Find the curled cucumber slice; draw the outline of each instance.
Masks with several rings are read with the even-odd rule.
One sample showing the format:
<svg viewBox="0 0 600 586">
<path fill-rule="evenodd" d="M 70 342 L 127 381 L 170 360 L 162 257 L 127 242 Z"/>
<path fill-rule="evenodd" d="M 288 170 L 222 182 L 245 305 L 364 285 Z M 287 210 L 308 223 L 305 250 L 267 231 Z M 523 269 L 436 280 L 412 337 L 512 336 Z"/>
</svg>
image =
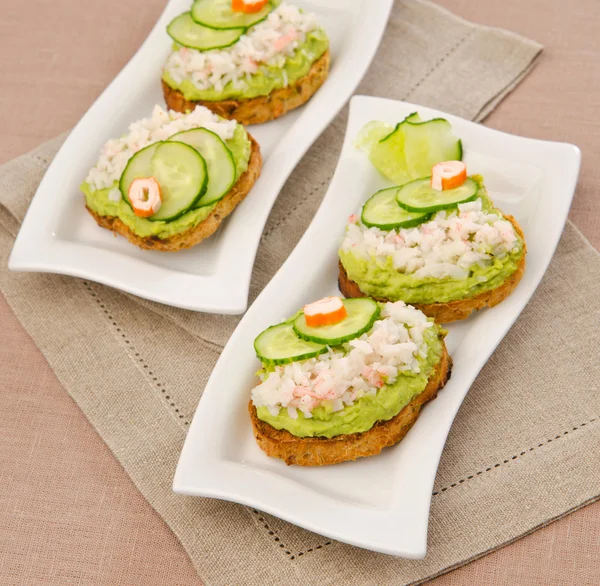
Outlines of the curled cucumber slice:
<svg viewBox="0 0 600 586">
<path fill-rule="evenodd" d="M 445 119 L 439 118 L 423 122 L 410 121 L 403 128 L 405 147 L 406 166 L 412 178 L 424 177 L 431 174 L 433 165 L 441 162 L 462 159 L 462 142 L 453 135 L 451 124 Z"/>
<path fill-rule="evenodd" d="M 189 11 L 176 17 L 167 27 L 167 32 L 176 43 L 183 46 L 196 49 L 202 51 L 228 47 L 236 43 L 246 30 L 245 28 L 233 28 L 225 30 L 218 30 L 207 27 L 194 21 Z"/>
<path fill-rule="evenodd" d="M 180 142 L 188 145 L 196 149 L 206 162 L 208 174 L 208 181 L 205 193 L 197 202 L 194 207 L 200 207 L 216 203 L 228 193 L 235 182 L 236 172 L 236 167 L 233 155 L 223 140 L 215 133 L 205 128 L 198 128 L 180 132 L 170 137 L 169 141 Z"/>
<path fill-rule="evenodd" d="M 338 345 L 358 337 L 370 330 L 380 314 L 380 308 L 377 302 L 369 298 L 354 298 L 342 300 L 348 315 L 341 321 L 335 324 L 312 327 L 307 325 L 304 314 L 300 314 L 293 322 L 293 329 L 299 338 L 308 342 L 326 344 L 330 346 Z"/>
<path fill-rule="evenodd" d="M 413 122 L 420 122 L 420 115 L 416 112 L 409 114 L 402 122 L 397 124 L 394 128 L 382 135 L 376 143 L 372 145 L 369 151 L 369 157 L 374 166 L 385 176 L 399 184 L 405 183 L 413 177 L 406 164 L 404 127 Z M 372 135 L 375 137 L 376 133 L 371 131 Z M 385 127 L 390 128 L 386 124 Z"/>
<path fill-rule="evenodd" d="M 414 227 L 426 221 L 430 218 L 431 214 L 427 212 L 411 212 L 401 207 L 398 203 L 396 198 L 399 188 L 395 186 L 377 192 L 365 203 L 362 209 L 361 220 L 364 225 L 368 227 L 374 227 L 387 231 L 397 229 Z"/>
<path fill-rule="evenodd" d="M 191 11 L 191 15 L 194 21 L 209 28 L 218 29 L 248 28 L 264 20 L 275 7 L 275 2 L 271 1 L 266 4 L 261 10 L 255 13 L 250 13 L 236 12 L 232 10 L 232 4 L 231 0 L 196 0 L 193 5 Z"/>
<path fill-rule="evenodd" d="M 369 157 L 374 166 L 385 176 L 399 184 L 403 184 L 411 180 L 429 175 L 433 166 L 439 162 L 462 159 L 462 142 L 453 135 L 451 125 L 447 120 L 440 118 L 422 122 L 418 113 L 413 113 L 397 124 L 393 131 L 382 137 L 376 144 L 372 145 L 369 151 Z M 370 132 L 373 136 L 378 136 L 373 128 Z"/>
<path fill-rule="evenodd" d="M 453 207 L 461 203 L 465 203 L 476 199 L 479 190 L 478 185 L 473 179 L 469 178 L 459 187 L 452 189 L 441 191 L 436 190 L 431 187 L 431 177 L 426 177 L 407 183 L 399 188 L 396 195 L 396 199 L 399 206 L 410 212 L 426 213 L 430 213 Z"/>
<path fill-rule="evenodd" d="M 314 357 L 326 352 L 328 346 L 304 340 L 298 337 L 295 332 L 292 324 L 290 321 L 267 328 L 254 340 L 254 347 L 256 355 L 261 362 L 268 365 L 280 365 L 289 363 Z"/>
</svg>

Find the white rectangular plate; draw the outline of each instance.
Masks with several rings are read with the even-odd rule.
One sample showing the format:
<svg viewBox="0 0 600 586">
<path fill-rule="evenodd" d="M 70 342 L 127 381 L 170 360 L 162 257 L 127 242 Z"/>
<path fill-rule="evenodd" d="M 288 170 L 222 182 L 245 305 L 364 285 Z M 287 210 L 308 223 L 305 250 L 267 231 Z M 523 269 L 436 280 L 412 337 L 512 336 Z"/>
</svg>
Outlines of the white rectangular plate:
<svg viewBox="0 0 600 586">
<path fill-rule="evenodd" d="M 221 355 L 204 392 L 191 425 L 174 478 L 175 492 L 226 499 L 249 505 L 326 536 L 369 549 L 402 557 L 419 558 L 425 556 L 430 500 L 438 463 L 453 419 L 475 377 L 531 297 L 546 270 L 562 232 L 576 184 L 580 161 L 580 151 L 572 145 L 529 139 L 505 134 L 442 112 L 402 102 L 361 96 L 352 98 L 344 146 L 332 182 L 314 220 L 292 254 L 245 315 Z M 528 267 L 516 291 L 499 306 L 483 311 L 465 321 L 450 325 L 447 344 L 454 361 L 452 378 L 435 401 L 426 406 L 416 424 L 401 443 L 371 458 L 320 468 L 288 467 L 281 461 L 267 457 L 254 442 L 247 410 L 250 389 L 257 383 L 254 373 L 260 365 L 253 353 L 253 340 L 262 330 L 294 312 L 306 302 L 337 293 L 337 253 L 349 214 L 355 213 L 370 195 L 387 184 L 363 154 L 351 145 L 361 126 L 374 118 L 393 124 L 417 109 L 424 119 L 441 116 L 451 121 L 455 134 L 462 138 L 469 172 L 483 174 L 493 200 L 505 211 L 515 215 L 525 231 L 528 248 Z"/>
<path fill-rule="evenodd" d="M 368 68 L 383 35 L 393 0 L 344 0 L 300 0 L 295 4 L 317 13 L 331 41 L 332 64 L 329 77 L 313 98 L 304 106 L 270 123 L 250 127 L 250 131 L 260 144 L 264 162 L 262 173 L 249 195 L 215 235 L 194 248 L 174 253 L 141 250 L 120 237 L 115 239 L 109 231 L 99 228 L 84 208 L 84 199 L 79 187 L 98 157 L 101 146 L 110 138 L 122 135 L 132 121 L 150 115 L 153 104 L 164 104 L 160 84 L 160 73 L 172 43 L 164 28 L 173 17 L 189 8 L 189 0 L 171 0 L 149 36 L 138 52 L 93 105 L 73 130 L 51 164 L 35 195 L 16 240 L 9 262 L 11 270 L 54 272 L 93 280 L 154 301 L 194 310 L 218 313 L 237 314 L 245 311 L 254 259 L 265 222 L 283 184 L 302 156 L 346 102 Z"/>
</svg>

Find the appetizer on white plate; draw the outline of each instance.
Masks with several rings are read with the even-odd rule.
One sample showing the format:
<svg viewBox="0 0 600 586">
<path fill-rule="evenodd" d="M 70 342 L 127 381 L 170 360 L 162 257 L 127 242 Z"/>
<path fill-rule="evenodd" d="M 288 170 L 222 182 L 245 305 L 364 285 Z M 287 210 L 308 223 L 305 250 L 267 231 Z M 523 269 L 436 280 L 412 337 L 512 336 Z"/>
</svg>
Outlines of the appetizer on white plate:
<svg viewBox="0 0 600 586">
<path fill-rule="evenodd" d="M 206 106 L 223 117 L 236 120 L 244 124 L 258 124 L 274 119 L 303 104 L 316 92 L 328 76 L 330 59 L 329 39 L 314 13 L 305 12 L 290 3 L 273 0 L 195 0 L 190 11 L 177 16 L 166 29 L 175 43 L 163 69 L 162 84 L 166 103 L 170 108 L 182 112 L 192 109 L 198 104 Z"/>
<path fill-rule="evenodd" d="M 141 248 L 166 251 L 175 251 L 193 246 L 214 233 L 224 218 L 246 197 L 260 173 L 262 162 L 259 145 L 239 123 L 221 118 L 200 105 L 187 114 L 164 110 L 156 105 L 150 117 L 132 123 L 124 136 L 109 140 L 103 147 L 97 163 L 90 171 L 81 188 L 85 195 L 87 209 L 101 227 L 122 235 Z"/>
<path fill-rule="evenodd" d="M 495 207 L 489 197 L 481 175 L 468 176 L 466 166 L 462 161 L 462 142 L 454 137 L 450 124 L 441 118 L 423 122 L 416 112 L 394 127 L 378 122 L 367 123 L 359 135 L 357 144 L 368 152 L 370 160 L 383 175 L 400 184 L 377 192 L 363 205 L 360 216 L 352 214 L 339 253 L 340 264 L 339 285 L 343 295 L 350 297 L 368 296 L 383 301 L 402 301 L 413 304 L 426 314 L 441 322 L 449 322 L 464 319 L 476 310 L 497 305 L 513 291 L 521 279 L 525 269 L 526 246 L 523 231 L 516 220 Z"/>
</svg>

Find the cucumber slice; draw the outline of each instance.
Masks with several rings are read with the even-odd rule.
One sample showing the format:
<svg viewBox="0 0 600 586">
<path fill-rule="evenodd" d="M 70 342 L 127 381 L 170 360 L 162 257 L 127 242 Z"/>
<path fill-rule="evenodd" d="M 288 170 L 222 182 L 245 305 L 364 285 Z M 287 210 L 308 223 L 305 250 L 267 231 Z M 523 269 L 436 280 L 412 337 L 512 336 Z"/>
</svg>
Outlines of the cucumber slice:
<svg viewBox="0 0 600 586">
<path fill-rule="evenodd" d="M 384 175 L 399 184 L 428 175 L 435 164 L 445 160 L 462 160 L 462 143 L 453 136 L 450 123 L 444 119 L 438 119 L 422 122 L 418 113 L 413 113 L 397 124 L 393 131 L 383 138 L 372 148 L 369 157 L 374 166 Z"/>
<path fill-rule="evenodd" d="M 397 124 L 393 129 L 380 139 L 380 142 L 391 136 L 397 129 L 402 127 L 400 126 L 405 123 L 421 123 L 422 120 L 418 112 L 413 112 L 405 117 L 403 121 Z"/>
<path fill-rule="evenodd" d="M 190 12 L 186 12 L 176 17 L 167 27 L 167 32 L 172 39 L 180 45 L 196 49 L 202 51 L 228 47 L 236 43 L 246 30 L 245 28 L 234 28 L 226 30 L 217 30 L 201 25 L 193 20 Z"/>
<path fill-rule="evenodd" d="M 380 313 L 380 308 L 376 301 L 369 298 L 352 298 L 343 300 L 348 315 L 341 321 L 335 324 L 315 327 L 308 326 L 303 313 L 294 320 L 293 329 L 297 335 L 308 342 L 315 342 L 335 346 L 358 337 L 372 328 Z"/>
<path fill-rule="evenodd" d="M 292 324 L 290 321 L 267 328 L 254 340 L 254 347 L 257 357 L 262 363 L 270 365 L 278 365 L 285 364 L 314 357 L 326 352 L 328 347 L 325 345 L 303 340 L 296 335 Z"/>
<path fill-rule="evenodd" d="M 422 122 L 422 120 L 419 113 L 418 112 L 414 112 L 410 114 L 405 118 L 405 121 L 413 123 L 418 123 Z"/>
<path fill-rule="evenodd" d="M 424 213 L 437 211 L 453 207 L 459 204 L 471 201 L 477 199 L 478 189 L 478 185 L 473 179 L 469 178 L 459 187 L 449 190 L 439 191 L 432 188 L 430 184 L 432 177 L 425 177 L 408 183 L 400 187 L 397 192 L 396 197 L 398 204 L 407 211 Z"/>
<path fill-rule="evenodd" d="M 124 199 L 131 207 L 131 203 L 128 197 L 129 188 L 132 182 L 136 179 L 149 177 L 153 175 L 151 162 L 157 148 L 162 142 L 156 142 L 135 153 L 129 160 L 121 176 L 119 183 L 119 188 Z"/>
<path fill-rule="evenodd" d="M 163 142 L 158 145 L 151 161 L 152 174 L 161 186 L 162 198 L 162 204 L 158 212 L 148 219 L 152 221 L 162 220 L 166 221 L 173 220 L 180 216 L 194 206 L 203 195 L 206 189 L 208 175 L 206 164 L 202 156 L 192 147 L 179 142 Z"/>
<path fill-rule="evenodd" d="M 386 137 L 394 130 L 394 126 L 381 121 L 374 120 L 367 123 L 360 130 L 354 142 L 355 147 L 369 154 L 380 140 Z"/>
<path fill-rule="evenodd" d="M 427 212 L 411 212 L 399 206 L 396 197 L 399 188 L 396 186 L 376 192 L 365 204 L 362 209 L 361 222 L 368 227 L 375 227 L 386 231 L 402 228 L 408 228 L 416 226 L 426 221 L 430 218 L 431 214 Z"/>
<path fill-rule="evenodd" d="M 169 141 L 181 142 L 191 146 L 197 150 L 206 162 L 208 174 L 208 181 L 206 191 L 202 197 L 198 200 L 194 207 L 199 207 L 216 203 L 228 193 L 235 182 L 236 172 L 236 167 L 233 155 L 222 139 L 215 133 L 204 128 L 198 128 L 180 132 L 170 137 Z"/>
<path fill-rule="evenodd" d="M 419 113 L 415 112 L 409 115 L 401 122 L 396 125 L 394 129 L 381 139 L 372 149 L 369 158 L 376 168 L 384 175 L 399 184 L 405 183 L 412 178 L 406 166 L 405 147 L 405 140 L 403 128 L 412 121 L 420 121 Z"/>
<path fill-rule="evenodd" d="M 452 126 L 446 119 L 439 118 L 423 122 L 411 122 L 403 127 L 406 164 L 412 178 L 424 177 L 431 174 L 433 166 L 439 162 L 462 159 L 462 143 L 452 133 Z"/>
<path fill-rule="evenodd" d="M 194 21 L 206 27 L 222 30 L 232 29 L 241 27 L 247 28 L 256 24 L 265 19 L 268 15 L 275 7 L 273 2 L 269 2 L 259 11 L 251 14 L 239 12 L 234 12 L 231 7 L 231 0 L 196 0 L 192 6 L 191 15 Z"/>
</svg>

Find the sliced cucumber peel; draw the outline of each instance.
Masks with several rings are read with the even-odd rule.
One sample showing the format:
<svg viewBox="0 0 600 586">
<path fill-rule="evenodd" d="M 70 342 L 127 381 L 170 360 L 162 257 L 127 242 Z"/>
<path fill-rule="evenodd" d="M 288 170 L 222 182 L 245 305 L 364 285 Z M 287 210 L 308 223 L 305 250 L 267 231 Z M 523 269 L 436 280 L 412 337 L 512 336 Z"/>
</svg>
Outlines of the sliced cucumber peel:
<svg viewBox="0 0 600 586">
<path fill-rule="evenodd" d="M 292 323 L 288 321 L 268 328 L 261 333 L 254 341 L 254 347 L 257 358 L 264 364 L 273 366 L 287 364 L 296 361 L 312 358 L 329 351 L 326 345 L 304 340 L 298 337 L 295 332 Z"/>
<path fill-rule="evenodd" d="M 459 187 L 453 189 L 440 191 L 436 190 L 431 187 L 431 177 L 424 177 L 405 184 L 399 188 L 396 195 L 396 199 L 399 206 L 410 212 L 430 213 L 454 207 L 460 204 L 475 200 L 477 197 L 479 188 L 477 183 L 473 179 L 469 178 Z"/>
<path fill-rule="evenodd" d="M 397 229 L 414 227 L 428 220 L 432 215 L 428 212 L 411 212 L 399 206 L 397 199 L 397 194 L 399 187 L 395 186 L 377 192 L 365 203 L 362 209 L 361 220 L 364 225 L 368 227 L 375 227 L 387 231 Z"/>
<path fill-rule="evenodd" d="M 342 300 L 348 314 L 343 320 L 335 324 L 312 327 L 307 325 L 305 317 L 303 313 L 294 320 L 293 329 L 297 336 L 307 342 L 324 344 L 335 346 L 356 338 L 369 331 L 380 314 L 380 308 L 377 302 L 369 298 L 353 298 Z"/>
</svg>

